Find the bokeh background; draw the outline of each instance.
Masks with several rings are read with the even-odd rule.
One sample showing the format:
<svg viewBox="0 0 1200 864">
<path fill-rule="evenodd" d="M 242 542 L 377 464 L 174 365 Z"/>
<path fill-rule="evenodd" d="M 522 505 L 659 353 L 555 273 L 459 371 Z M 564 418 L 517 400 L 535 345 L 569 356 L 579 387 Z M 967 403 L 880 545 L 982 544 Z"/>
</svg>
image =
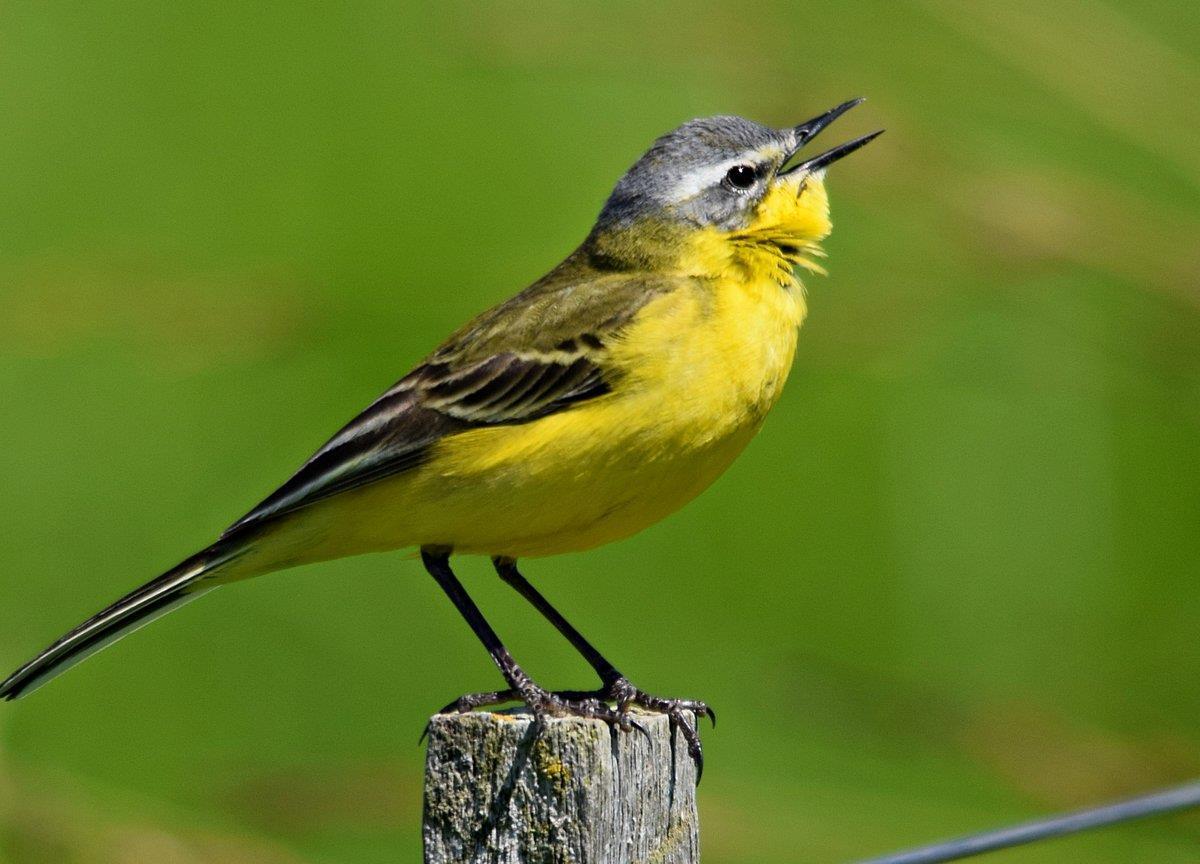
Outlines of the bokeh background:
<svg viewBox="0 0 1200 864">
<path fill-rule="evenodd" d="M 608 549 L 530 564 L 529 576 L 643 687 L 710 699 L 723 722 L 704 734 L 710 762 L 701 794 L 706 862 L 835 862 L 1200 775 L 1200 100 L 1200 7 L 1190 2 L 881 1 L 850 4 L 400 4 L 88 3 L 5 4 L 0 24 L 0 666 L 12 667 L 82 617 L 206 543 L 462 320 L 540 276 L 583 236 L 614 180 L 656 135 L 692 116 L 731 111 L 783 126 L 861 93 L 871 100 L 837 125 L 833 139 L 887 126 L 887 136 L 833 169 L 829 278 L 809 278 L 811 310 L 788 391 L 755 444 L 710 492 L 666 523 Z M 430 711 L 461 692 L 498 683 L 486 655 L 416 563 L 394 554 L 314 566 L 223 590 L 121 643 L 28 700 L 0 708 L 0 860 L 11 862 L 390 862 L 418 860 L 422 724 Z M 998 855 L 997 862 L 1195 862 L 1200 818 L 1181 816 Z M 480 562 L 467 562 L 463 578 L 529 669 L 554 687 L 591 680 L 567 646 Z"/>
</svg>

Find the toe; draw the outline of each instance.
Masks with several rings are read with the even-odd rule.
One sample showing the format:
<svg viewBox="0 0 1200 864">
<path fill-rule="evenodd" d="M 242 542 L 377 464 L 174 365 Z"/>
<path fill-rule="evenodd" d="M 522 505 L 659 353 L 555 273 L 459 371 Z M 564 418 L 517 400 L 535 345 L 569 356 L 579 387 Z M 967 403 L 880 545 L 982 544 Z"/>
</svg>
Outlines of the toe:
<svg viewBox="0 0 1200 864">
<path fill-rule="evenodd" d="M 467 713 L 478 708 L 503 704 L 509 702 L 516 701 L 520 698 L 518 694 L 511 690 L 491 691 L 467 694 L 449 703 L 436 713 L 441 714 L 448 714 Z"/>
</svg>

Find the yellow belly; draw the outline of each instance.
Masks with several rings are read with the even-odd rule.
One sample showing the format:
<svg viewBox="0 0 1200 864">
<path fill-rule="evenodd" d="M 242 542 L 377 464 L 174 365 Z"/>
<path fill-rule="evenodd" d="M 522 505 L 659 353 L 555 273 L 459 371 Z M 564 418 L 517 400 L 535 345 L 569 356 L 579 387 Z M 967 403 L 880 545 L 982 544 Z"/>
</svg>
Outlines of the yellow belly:
<svg viewBox="0 0 1200 864">
<path fill-rule="evenodd" d="M 621 372 L 612 393 L 527 424 L 476 429 L 443 440 L 425 466 L 309 508 L 302 518 L 280 528 L 276 550 L 293 549 L 288 564 L 412 546 L 441 545 L 460 553 L 534 557 L 584 549 L 628 536 L 671 514 L 714 481 L 749 442 L 780 393 L 793 360 L 797 330 L 805 311 L 799 287 L 783 288 L 773 280 L 755 283 L 701 284 L 665 295 L 647 305 L 611 350 L 610 367 Z"/>
</svg>

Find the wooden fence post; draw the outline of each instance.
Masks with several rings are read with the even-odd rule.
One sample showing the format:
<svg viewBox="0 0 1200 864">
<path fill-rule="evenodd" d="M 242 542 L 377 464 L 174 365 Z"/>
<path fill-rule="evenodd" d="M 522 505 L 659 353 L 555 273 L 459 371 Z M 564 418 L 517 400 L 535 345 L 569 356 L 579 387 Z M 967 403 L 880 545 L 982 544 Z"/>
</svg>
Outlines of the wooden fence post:
<svg viewBox="0 0 1200 864">
<path fill-rule="evenodd" d="M 636 715 L 646 733 L 613 731 L 602 721 L 576 718 L 551 718 L 539 736 L 528 713 L 438 715 L 431 720 L 426 765 L 423 831 L 425 864 L 679 864 L 696 864 L 699 859 L 698 825 L 695 800 L 695 769 L 680 734 L 660 715 Z"/>
</svg>

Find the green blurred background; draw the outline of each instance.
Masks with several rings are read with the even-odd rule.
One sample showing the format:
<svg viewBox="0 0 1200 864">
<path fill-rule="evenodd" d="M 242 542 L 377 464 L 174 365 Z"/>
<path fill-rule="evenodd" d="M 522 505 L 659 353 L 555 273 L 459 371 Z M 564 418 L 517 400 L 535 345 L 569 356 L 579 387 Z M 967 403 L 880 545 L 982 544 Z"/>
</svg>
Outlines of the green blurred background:
<svg viewBox="0 0 1200 864">
<path fill-rule="evenodd" d="M 888 127 L 885 138 L 833 169 L 829 278 L 809 278 L 811 312 L 788 391 L 755 444 L 709 493 L 664 524 L 608 549 L 531 563 L 528 575 L 644 688 L 709 698 L 723 722 L 704 736 L 710 762 L 701 794 L 706 862 L 834 862 L 1200 775 L 1200 147 L 1200 11 L 1194 2 L 879 2 L 849 4 L 477 5 L 163 3 L 6 4 L 0 16 L 0 512 L 0 665 L 9 668 L 96 608 L 206 543 L 462 320 L 540 276 L 583 236 L 613 182 L 655 136 L 692 116 L 731 111 L 777 125 L 796 123 L 852 95 L 870 96 L 833 137 Z M 294 571 L 224 590 L 136 635 L 26 701 L 0 707 L 0 860 L 15 862 L 392 862 L 418 859 L 422 752 L 415 741 L 429 711 L 461 692 L 498 683 L 486 655 L 415 561 L 376 555 Z M 1195 862 L 1200 818 L 1183 816 L 1003 854 L 997 862 Z M 465 581 L 533 674 L 552 686 L 580 686 L 591 676 L 560 639 L 479 561 L 463 564 Z"/>
</svg>

